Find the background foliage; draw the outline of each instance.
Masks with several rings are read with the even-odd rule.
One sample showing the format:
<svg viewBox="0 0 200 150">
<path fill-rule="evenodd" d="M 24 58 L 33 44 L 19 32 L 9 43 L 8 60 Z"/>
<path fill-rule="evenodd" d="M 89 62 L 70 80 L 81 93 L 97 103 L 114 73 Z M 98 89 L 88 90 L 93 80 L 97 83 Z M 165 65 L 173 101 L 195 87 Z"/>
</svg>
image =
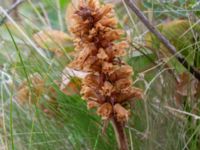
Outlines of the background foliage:
<svg viewBox="0 0 200 150">
<path fill-rule="evenodd" d="M 60 84 L 62 84 L 63 71 L 69 62 L 73 57 L 73 45 L 69 28 L 71 24 L 69 17 L 73 9 L 73 5 L 70 0 L 27 0 L 19 6 L 10 14 L 5 13 L 14 1 L 8 0 L 0 0 L 0 19 L 7 14 L 7 21 L 0 25 L 0 150 L 16 149 L 17 150 L 41 150 L 90 149 L 103 150 L 117 149 L 113 130 L 109 124 L 106 133 L 102 134 L 102 123 L 99 117 L 92 111 L 88 111 L 85 103 L 70 85 L 65 85 L 65 91 L 60 90 Z M 128 51 L 128 55 L 124 60 L 128 62 L 134 69 L 135 73 L 133 77 L 135 81 L 134 84 L 140 87 L 144 90 L 145 98 L 139 101 L 133 101 L 132 115 L 126 128 L 127 133 L 131 150 L 196 150 L 200 149 L 200 83 L 191 76 L 177 61 L 168 51 L 142 24 L 123 2 L 108 0 L 115 5 L 116 14 L 120 22 L 119 27 L 125 29 L 127 38 L 131 46 Z M 137 4 L 148 18 L 170 41 L 177 49 L 181 53 L 186 57 L 190 64 L 198 68 L 200 67 L 199 30 L 200 4 L 198 0 L 137 0 Z"/>
</svg>

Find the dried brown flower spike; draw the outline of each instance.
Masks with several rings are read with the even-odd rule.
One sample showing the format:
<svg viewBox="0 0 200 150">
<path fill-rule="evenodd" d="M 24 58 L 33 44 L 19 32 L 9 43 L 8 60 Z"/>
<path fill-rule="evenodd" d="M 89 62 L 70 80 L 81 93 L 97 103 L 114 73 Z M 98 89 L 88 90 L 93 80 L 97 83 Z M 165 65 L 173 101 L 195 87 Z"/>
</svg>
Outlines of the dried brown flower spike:
<svg viewBox="0 0 200 150">
<path fill-rule="evenodd" d="M 76 48 L 77 54 L 76 58 L 69 66 L 75 69 L 88 72 L 90 73 L 83 79 L 83 85 L 81 91 L 81 93 L 88 104 L 88 108 L 92 108 L 97 107 L 97 114 L 101 116 L 103 120 L 113 119 L 115 123 L 119 123 L 117 129 L 121 123 L 122 126 L 128 119 L 130 112 L 122 105 L 126 102 L 135 97 L 141 98 L 141 90 L 136 88 L 132 87 L 132 82 L 131 78 L 132 72 L 132 68 L 122 61 L 120 58 L 126 54 L 126 48 L 128 48 L 128 43 L 124 41 L 118 42 L 120 39 L 124 31 L 117 29 L 117 21 L 114 15 L 112 5 L 108 4 L 104 5 L 100 5 L 97 0 L 89 0 L 86 2 L 80 1 L 80 4 L 77 10 L 74 12 L 73 17 L 74 24 L 71 30 L 74 36 L 74 40 Z M 120 149 L 124 149 L 123 148 L 122 144 Z"/>
</svg>

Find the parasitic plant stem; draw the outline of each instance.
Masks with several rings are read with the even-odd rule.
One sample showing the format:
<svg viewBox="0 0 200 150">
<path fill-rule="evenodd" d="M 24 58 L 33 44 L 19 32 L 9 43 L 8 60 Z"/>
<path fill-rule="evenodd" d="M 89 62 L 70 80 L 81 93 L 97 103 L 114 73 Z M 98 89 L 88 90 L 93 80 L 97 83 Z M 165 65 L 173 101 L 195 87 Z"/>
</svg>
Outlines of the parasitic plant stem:
<svg viewBox="0 0 200 150">
<path fill-rule="evenodd" d="M 124 123 L 117 121 L 117 120 L 114 116 L 112 120 L 112 125 L 114 129 L 118 145 L 119 149 L 120 150 L 128 150 L 128 143 L 127 138 L 125 132 L 125 127 Z"/>
<path fill-rule="evenodd" d="M 127 64 L 120 58 L 126 55 L 126 49 L 129 48 L 128 43 L 121 38 L 124 33 L 121 29 L 118 28 L 118 22 L 115 16 L 114 10 L 112 5 L 108 4 L 102 5 L 96 0 L 88 0 L 86 1 L 80 0 L 80 2 L 72 17 L 73 25 L 71 28 L 71 32 L 73 33 L 74 37 L 74 41 L 76 53 L 75 59 L 68 66 L 77 70 L 85 71 L 89 74 L 83 79 L 82 83 L 81 92 L 82 98 L 86 100 L 88 109 L 97 108 L 97 113 L 104 121 L 113 120 L 113 125 L 115 129 L 116 137 L 118 141 L 120 150 L 128 150 L 128 146 L 126 136 L 124 130 L 124 126 L 127 122 L 130 115 L 129 109 L 127 106 L 128 102 L 133 98 L 142 98 L 142 93 L 141 89 L 136 88 L 132 86 L 132 76 L 133 72 L 132 67 Z"/>
</svg>

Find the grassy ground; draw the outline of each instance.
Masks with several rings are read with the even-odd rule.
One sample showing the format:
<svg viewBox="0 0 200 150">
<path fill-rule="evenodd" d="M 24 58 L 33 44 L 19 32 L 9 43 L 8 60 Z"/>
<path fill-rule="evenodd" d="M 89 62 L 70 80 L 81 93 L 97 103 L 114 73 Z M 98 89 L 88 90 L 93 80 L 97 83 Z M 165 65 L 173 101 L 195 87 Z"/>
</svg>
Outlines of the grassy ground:
<svg viewBox="0 0 200 150">
<path fill-rule="evenodd" d="M 73 54 L 73 45 L 70 34 L 68 30 L 71 22 L 68 16 L 71 12 L 73 6 L 69 0 L 27 0 L 17 7 L 13 12 L 8 14 L 6 10 L 10 8 L 13 2 L 8 0 L 0 0 L 0 21 L 5 15 L 7 18 L 4 23 L 0 25 L 0 150 L 7 150 L 11 149 L 22 150 L 64 150 L 68 149 L 83 150 L 89 149 L 94 150 L 113 150 L 117 149 L 117 145 L 112 127 L 109 124 L 105 134 L 102 134 L 102 123 L 99 117 L 95 115 L 95 111 L 88 111 L 85 103 L 81 98 L 79 94 L 74 94 L 68 87 L 65 92 L 60 90 L 60 84 L 62 84 L 62 77 L 68 75 L 62 73 L 64 69 L 72 58 Z M 116 13 L 120 22 L 119 26 L 125 30 L 129 41 L 132 45 L 128 51 L 128 56 L 124 58 L 134 69 L 135 73 L 133 77 L 135 81 L 134 84 L 143 89 L 145 96 L 143 100 L 133 102 L 131 111 L 132 115 L 126 127 L 126 132 L 128 136 L 130 150 L 200 150 L 200 85 L 177 61 L 158 40 L 154 37 L 128 8 L 124 3 L 119 3 L 109 0 L 113 3 L 115 2 Z M 198 68 L 200 67 L 199 30 L 200 3 L 196 0 L 176 0 L 172 1 L 146 0 L 142 1 L 137 1 L 137 4 L 142 10 L 148 18 L 170 41 L 186 58 L 191 64 Z M 40 31 L 48 30 L 54 30 L 63 31 L 64 33 L 53 33 L 47 36 L 44 39 L 33 36 Z"/>
</svg>

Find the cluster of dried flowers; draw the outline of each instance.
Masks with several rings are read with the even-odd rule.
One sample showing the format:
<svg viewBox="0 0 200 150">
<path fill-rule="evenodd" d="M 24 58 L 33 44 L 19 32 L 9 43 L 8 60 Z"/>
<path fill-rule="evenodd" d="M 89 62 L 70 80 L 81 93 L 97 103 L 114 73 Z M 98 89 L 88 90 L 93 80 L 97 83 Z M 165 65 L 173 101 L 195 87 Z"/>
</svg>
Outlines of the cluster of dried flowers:
<svg viewBox="0 0 200 150">
<path fill-rule="evenodd" d="M 45 85 L 45 81 L 39 74 L 35 73 L 36 74 L 32 74 L 29 79 L 30 83 L 26 80 L 25 80 L 21 83 L 17 89 L 16 99 L 22 106 L 28 104 L 34 104 L 46 114 L 49 116 L 54 116 L 55 114 L 55 112 L 53 110 L 58 110 L 57 94 L 55 90 L 52 86 L 47 86 Z M 46 103 L 47 103 L 53 108 L 52 110 L 47 107 L 43 104 L 45 103 L 40 101 L 41 97 L 45 95 L 45 94 L 48 95 Z"/>
<path fill-rule="evenodd" d="M 101 116 L 103 120 L 107 120 L 114 117 L 120 122 L 127 122 L 129 115 L 129 111 L 124 107 L 124 103 L 128 101 L 134 97 L 141 98 L 142 93 L 140 89 L 132 87 L 132 81 L 131 76 L 133 72 L 131 67 L 129 66 L 119 58 L 126 55 L 126 48 L 128 48 L 128 43 L 124 41 L 119 41 L 122 35 L 124 34 L 122 30 L 117 29 L 117 21 L 114 15 L 112 5 L 108 4 L 104 5 L 100 5 L 97 0 L 88 0 L 87 2 L 81 1 L 78 7 L 74 13 L 72 17 L 74 22 L 73 26 L 71 30 L 75 38 L 74 38 L 76 54 L 75 59 L 69 66 L 74 69 L 89 72 L 89 74 L 83 79 L 83 83 L 81 91 L 82 96 L 87 102 L 88 108 L 97 108 L 97 114 Z"/>
<path fill-rule="evenodd" d="M 31 90 L 30 92 L 30 88 L 29 86 L 31 86 L 31 85 L 29 85 L 29 84 L 27 80 L 23 81 L 19 86 L 17 89 L 17 99 L 18 99 L 20 104 L 24 104 L 28 102 L 29 103 L 36 104 L 38 101 L 37 97 L 38 99 L 43 93 L 45 88 L 45 84 L 44 81 L 39 74 L 33 74 L 32 77 L 31 75 L 29 80 L 31 81 L 32 85 L 32 92 Z"/>
</svg>

